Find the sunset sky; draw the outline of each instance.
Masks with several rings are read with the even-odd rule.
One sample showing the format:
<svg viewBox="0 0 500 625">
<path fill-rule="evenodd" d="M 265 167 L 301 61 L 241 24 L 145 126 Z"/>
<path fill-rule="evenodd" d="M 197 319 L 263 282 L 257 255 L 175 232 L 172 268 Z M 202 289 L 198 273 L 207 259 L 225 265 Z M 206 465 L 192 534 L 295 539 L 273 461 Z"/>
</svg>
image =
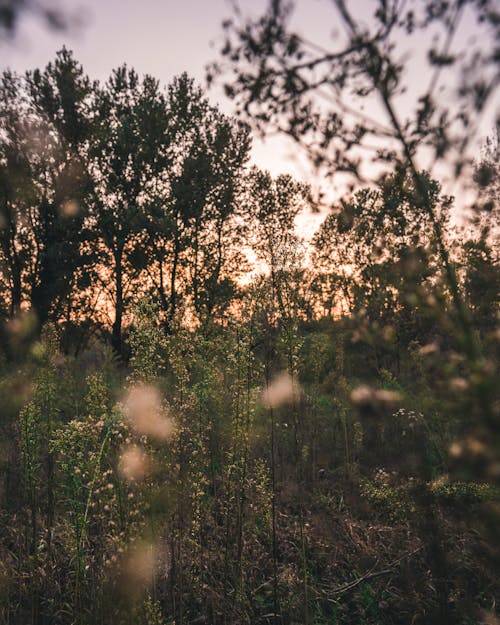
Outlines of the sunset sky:
<svg viewBox="0 0 500 625">
<path fill-rule="evenodd" d="M 76 15 L 81 25 L 66 32 L 49 31 L 34 15 L 23 15 L 13 41 L 0 43 L 0 69 L 11 68 L 20 72 L 35 67 L 41 67 L 54 58 L 56 52 L 64 45 L 72 49 L 90 77 L 105 80 L 112 69 L 125 62 L 140 73 L 150 73 L 166 85 L 176 75 L 185 71 L 203 85 L 205 81 L 205 68 L 209 62 L 217 59 L 221 43 L 222 22 L 234 13 L 229 0 L 111 0 L 62 0 L 55 6 L 60 6 L 71 16 Z M 273 137 L 264 142 L 255 139 L 252 155 L 253 162 L 275 174 L 288 172 L 299 178 L 312 180 L 306 159 L 285 139 Z M 332 46 L 332 34 L 336 34 L 335 15 L 331 2 L 324 0 L 303 0 L 298 2 L 294 18 L 294 26 L 311 40 L 326 46 Z M 418 34 L 406 48 L 413 57 L 409 74 L 407 101 L 414 105 L 420 88 L 429 81 L 428 67 L 419 54 L 430 42 L 419 40 Z M 349 5 L 361 22 L 368 20 L 373 6 L 371 0 L 349 0 Z M 233 104 L 225 98 L 220 87 L 210 89 L 209 98 L 227 113 L 233 112 Z M 481 123 L 481 139 L 491 132 L 498 103 L 492 102 Z M 475 37 L 474 25 L 465 15 L 457 38 L 473 45 Z M 245 14 L 259 14 L 267 4 L 267 0 L 240 0 L 239 4 Z M 306 221 L 313 228 L 319 218 L 315 217 Z M 403 51 L 407 42 L 401 42 Z M 405 100 L 400 103 L 404 110 Z"/>
<path fill-rule="evenodd" d="M 179 2 L 172 0 L 67 0 L 58 4 L 71 14 L 79 16 L 81 26 L 62 33 L 48 30 L 35 16 L 23 16 L 15 41 L 0 45 L 0 68 L 10 67 L 20 72 L 30 68 L 41 67 L 54 58 L 56 52 L 64 45 L 70 48 L 92 78 L 106 80 L 112 69 L 125 62 L 136 69 L 139 74 L 150 73 L 166 85 L 175 76 L 185 71 L 201 84 L 205 85 L 205 66 L 216 58 L 222 32 L 221 22 L 233 12 L 228 0 L 186 0 Z M 273 141 L 272 149 L 259 143 L 254 147 L 254 159 L 257 164 L 276 173 L 287 171 L 300 175 L 297 167 L 290 161 L 288 151 L 281 142 Z M 220 105 L 226 113 L 232 113 L 233 105 L 215 88 L 210 91 L 210 99 Z M 265 1 L 257 0 L 246 4 L 255 8 L 265 6 Z"/>
</svg>

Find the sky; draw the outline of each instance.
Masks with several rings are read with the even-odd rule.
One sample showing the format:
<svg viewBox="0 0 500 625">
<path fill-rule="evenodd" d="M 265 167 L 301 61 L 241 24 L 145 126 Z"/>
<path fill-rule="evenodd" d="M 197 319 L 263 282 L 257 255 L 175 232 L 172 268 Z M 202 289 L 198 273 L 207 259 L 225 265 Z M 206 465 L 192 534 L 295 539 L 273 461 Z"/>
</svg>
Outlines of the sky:
<svg viewBox="0 0 500 625">
<path fill-rule="evenodd" d="M 222 22 L 233 14 L 230 0 L 58 0 L 50 0 L 71 16 L 76 15 L 81 25 L 64 32 L 51 31 L 33 15 L 25 14 L 21 19 L 14 39 L 0 43 L 0 70 L 10 68 L 19 72 L 46 65 L 64 45 L 72 50 L 92 79 L 106 80 L 112 69 L 126 62 L 141 74 L 149 73 L 166 85 L 177 75 L 185 71 L 201 84 L 205 85 L 205 68 L 209 62 L 217 59 L 221 44 Z M 304 156 L 284 138 L 274 137 L 264 141 L 253 139 L 252 162 L 274 174 L 289 173 L 298 178 L 311 180 L 311 171 Z M 299 0 L 294 17 L 294 27 L 319 44 L 331 47 L 336 25 L 330 0 Z M 429 45 L 416 39 L 406 51 L 414 56 L 406 98 L 406 102 L 414 104 L 416 90 L 429 79 L 428 70 L 418 53 Z M 208 93 L 209 99 L 230 115 L 234 106 L 223 94 L 220 88 L 214 87 Z M 360 23 L 368 19 L 371 0 L 348 0 L 349 7 L 353 9 Z M 238 0 L 244 14 L 260 14 L 267 4 L 267 0 Z M 474 36 L 474 25 L 470 19 L 463 19 L 458 37 L 473 44 Z M 484 117 L 481 129 L 482 138 L 489 134 L 498 105 L 498 99 Z M 321 217 L 308 215 L 301 219 L 305 231 L 315 229 Z M 406 105 L 404 97 L 401 102 L 403 109 Z M 406 42 L 400 42 L 403 50 Z"/>
<path fill-rule="evenodd" d="M 148 73 L 159 79 L 161 83 L 168 84 L 173 77 L 185 71 L 202 85 L 205 85 L 205 69 L 208 63 L 216 59 L 222 33 L 222 21 L 233 13 L 228 0 L 67 0 L 58 4 L 68 13 L 79 17 L 80 26 L 65 32 L 50 31 L 34 16 L 26 15 L 22 17 L 15 39 L 7 44 L 0 44 L 0 70 L 9 67 L 19 72 L 46 65 L 63 45 L 71 49 L 91 78 L 106 80 L 112 69 L 126 62 L 141 74 Z M 269 170 L 274 174 L 285 172 L 302 175 L 297 166 L 288 157 L 284 142 L 273 140 L 271 148 L 259 141 L 255 142 L 253 158 L 258 165 Z M 229 114 L 233 111 L 233 104 L 215 87 L 209 91 L 209 98 Z M 254 9 L 265 6 L 265 1 L 257 0 L 250 2 L 246 1 Z"/>
<path fill-rule="evenodd" d="M 221 42 L 223 20 L 233 15 L 229 0 L 66 0 L 56 5 L 61 7 L 71 16 L 77 16 L 80 25 L 64 32 L 51 31 L 34 15 L 22 15 L 14 40 L 0 44 L 0 70 L 9 68 L 21 73 L 28 69 L 45 66 L 64 45 L 73 51 L 76 57 L 91 78 L 105 81 L 113 68 L 126 63 L 140 74 L 151 74 L 166 85 L 177 75 L 185 71 L 204 86 L 206 65 L 217 58 Z M 264 140 L 254 138 L 251 158 L 252 162 L 275 175 L 285 172 L 302 179 L 311 177 L 306 157 L 301 156 L 288 140 L 279 136 Z M 315 231 L 324 216 L 308 212 L 299 218 L 299 227 L 307 238 Z M 221 88 L 214 87 L 208 93 L 209 99 L 226 113 L 231 114 L 235 107 L 224 95 Z M 242 5 L 246 11 L 256 12 L 266 6 L 265 0 L 243 0 Z M 305 25 L 312 27 L 318 18 L 317 14 L 306 11 Z"/>
</svg>

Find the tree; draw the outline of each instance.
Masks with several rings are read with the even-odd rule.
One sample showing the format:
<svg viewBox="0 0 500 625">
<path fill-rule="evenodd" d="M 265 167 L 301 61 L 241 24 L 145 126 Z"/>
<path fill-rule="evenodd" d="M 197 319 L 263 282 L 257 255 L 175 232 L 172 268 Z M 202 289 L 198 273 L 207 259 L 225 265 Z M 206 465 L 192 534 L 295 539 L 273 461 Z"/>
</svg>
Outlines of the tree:
<svg viewBox="0 0 500 625">
<path fill-rule="evenodd" d="M 362 154 L 373 155 L 367 161 L 381 166 L 400 164 L 408 170 L 422 199 L 421 208 L 429 216 L 469 360 L 477 364 L 481 356 L 469 313 L 461 295 L 455 268 L 446 245 L 440 223 L 419 173 L 417 158 L 422 156 L 422 150 L 430 151 L 431 160 L 447 164 L 455 175 L 471 164 L 466 152 L 477 128 L 477 121 L 494 94 L 498 79 L 497 47 L 499 23 L 493 1 L 441 3 L 435 0 L 423 0 L 406 7 L 398 1 L 374 0 L 371 20 L 366 24 L 344 0 L 334 0 L 335 20 L 343 29 L 340 45 L 327 49 L 295 32 L 290 26 L 293 5 L 281 0 L 271 0 L 265 14 L 255 19 L 246 19 L 239 13 L 239 19 L 226 21 L 226 38 L 222 53 L 228 62 L 210 67 L 208 79 L 226 71 L 231 75 L 225 85 L 227 94 L 236 100 L 240 109 L 262 132 L 276 127 L 308 149 L 314 163 L 325 167 L 328 173 L 346 172 L 360 180 L 367 160 Z M 429 79 L 419 93 L 417 85 L 408 84 L 407 64 L 401 60 L 401 44 L 413 36 L 438 31 L 419 59 L 429 67 Z M 475 46 L 452 49 L 453 39 L 466 12 L 482 34 Z M 401 97 L 409 87 L 414 105 L 402 118 L 400 108 Z M 450 92 L 457 105 L 449 106 L 450 100 L 441 94 Z M 371 115 L 366 113 L 368 102 L 372 111 Z"/>
<path fill-rule="evenodd" d="M 312 265 L 323 278 L 328 277 L 333 292 L 325 293 L 332 301 L 336 295 L 344 301 L 337 302 L 341 306 L 347 306 L 347 312 L 354 313 L 364 310 L 372 321 L 386 319 L 405 305 L 407 295 L 413 295 L 424 286 L 426 280 L 439 277 L 439 265 L 437 261 L 432 226 L 426 213 L 418 210 L 420 199 L 411 178 L 401 171 L 386 177 L 375 189 L 365 188 L 360 190 L 347 200 L 342 200 L 326 218 L 313 239 L 313 252 Z M 449 216 L 451 198 L 441 195 L 439 184 L 427 176 L 426 181 L 433 205 L 444 228 Z"/>
<path fill-rule="evenodd" d="M 57 55 L 54 63 L 49 63 L 43 72 L 37 70 L 27 75 L 27 85 L 35 114 L 47 125 L 45 129 L 47 145 L 51 145 L 50 152 L 40 159 L 38 188 L 40 194 L 38 218 L 34 223 L 34 235 L 37 242 L 37 254 L 38 276 L 32 287 L 31 302 L 41 325 L 52 315 L 56 319 L 64 310 L 78 274 L 84 270 L 89 258 L 84 246 L 90 235 L 85 225 L 86 210 L 85 203 L 88 190 L 88 178 L 85 165 L 85 150 L 93 131 L 91 119 L 92 99 L 94 86 L 85 74 L 81 65 L 73 58 L 72 53 L 63 48 Z"/>
<path fill-rule="evenodd" d="M 190 80 L 184 75 L 174 85 L 173 98 L 170 102 L 171 109 L 178 116 L 177 110 L 183 111 L 182 100 L 188 97 L 191 114 L 177 144 L 182 146 L 183 152 L 176 168 L 171 173 L 171 205 L 174 233 L 181 231 L 182 243 L 181 261 L 185 272 L 186 288 L 197 316 L 201 321 L 210 318 L 217 308 L 221 313 L 231 300 L 236 288 L 234 278 L 240 273 L 242 264 L 241 236 L 244 207 L 239 202 L 242 180 L 243 168 L 248 158 L 250 143 L 248 129 L 234 122 L 212 107 Z M 180 251 L 177 233 L 174 242 L 174 252 Z"/>
<path fill-rule="evenodd" d="M 290 175 L 281 175 L 273 179 L 269 173 L 253 168 L 247 178 L 247 201 L 254 226 L 250 235 L 250 243 L 260 262 L 265 264 L 270 276 L 273 293 L 277 303 L 278 315 L 285 324 L 298 316 L 300 310 L 304 308 L 304 302 L 300 300 L 300 283 L 303 278 L 304 251 L 300 240 L 295 231 L 295 221 L 299 213 L 309 203 L 310 191 L 308 185 L 294 181 Z"/>
<path fill-rule="evenodd" d="M 154 191 L 161 174 L 169 163 L 166 149 L 168 145 L 168 117 L 166 113 L 165 98 L 156 80 L 146 75 L 141 81 L 134 70 L 122 66 L 114 71 L 106 84 L 97 89 L 96 118 L 95 134 L 89 148 L 89 170 L 92 177 L 92 216 L 93 226 L 98 232 L 96 250 L 105 266 L 109 269 L 114 316 L 112 323 L 112 339 L 115 350 L 120 354 L 122 349 L 122 326 L 124 313 L 130 297 L 132 287 L 140 272 L 134 254 L 143 244 L 143 211 L 150 200 L 150 191 Z M 104 270 L 100 277 L 105 283 L 108 278 Z"/>
<path fill-rule="evenodd" d="M 491 242 L 493 249 L 498 256 L 499 249 L 498 245 L 499 237 L 498 225 L 500 220 L 500 124 L 498 124 L 493 135 L 488 137 L 480 158 L 475 164 L 473 180 L 478 199 L 473 207 L 473 224 L 481 237 Z"/>
<path fill-rule="evenodd" d="M 343 315 L 351 318 L 352 336 L 364 340 L 371 346 L 377 371 L 383 368 L 399 372 L 401 355 L 405 354 L 411 342 L 419 341 L 422 345 L 431 341 L 436 330 L 436 311 L 431 311 L 428 302 L 444 294 L 446 287 L 433 236 L 433 228 L 426 213 L 418 210 L 419 198 L 411 178 L 401 171 L 385 178 L 376 188 L 363 188 L 346 200 L 342 200 L 326 218 L 313 238 L 311 260 L 312 270 L 315 276 L 313 282 L 320 296 L 320 302 L 336 316 Z M 422 174 L 432 196 L 433 207 L 445 230 L 452 199 L 443 195 L 437 182 Z"/>
<path fill-rule="evenodd" d="M 500 288 L 500 270 L 498 259 L 495 260 L 494 253 L 485 238 L 466 240 L 463 246 L 463 266 L 465 270 L 464 282 L 465 292 L 474 317 L 475 325 L 479 332 L 486 338 L 488 334 L 493 332 L 496 324 L 496 313 L 498 309 Z"/>
<path fill-rule="evenodd" d="M 23 296 L 27 269 L 30 262 L 30 252 L 29 245 L 23 245 L 28 229 L 26 217 L 35 192 L 30 174 L 29 155 L 24 149 L 26 129 L 23 124 L 23 108 L 18 93 L 21 88 L 20 79 L 9 72 L 5 72 L 2 77 L 0 121 L 3 139 L 0 143 L 0 247 L 2 291 L 8 296 L 4 299 L 4 308 L 1 314 L 12 317 L 19 313 Z"/>
<path fill-rule="evenodd" d="M 84 226 L 84 203 L 87 181 L 83 159 L 83 147 L 90 131 L 89 116 L 89 103 L 92 87 L 81 67 L 64 48 L 58 55 L 54 63 L 49 63 L 43 72 L 35 70 L 22 79 L 8 72 L 4 73 L 2 87 L 2 205 L 4 228 L 2 234 L 2 251 L 10 287 L 11 313 L 18 310 L 23 300 L 29 302 L 41 326 L 49 319 L 58 319 L 66 308 L 77 274 L 85 266 L 86 258 L 82 248 L 86 233 Z"/>
</svg>

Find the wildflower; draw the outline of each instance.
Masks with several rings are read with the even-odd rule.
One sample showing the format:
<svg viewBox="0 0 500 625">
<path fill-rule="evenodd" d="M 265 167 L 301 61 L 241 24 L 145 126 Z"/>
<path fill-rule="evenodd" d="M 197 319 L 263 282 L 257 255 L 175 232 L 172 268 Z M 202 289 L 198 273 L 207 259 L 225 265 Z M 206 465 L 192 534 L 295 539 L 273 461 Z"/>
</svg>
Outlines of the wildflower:
<svg viewBox="0 0 500 625">
<path fill-rule="evenodd" d="M 149 461 L 145 452 L 139 447 L 134 445 L 129 447 L 124 450 L 120 458 L 119 465 L 119 472 L 127 481 L 138 481 L 143 479 L 147 476 L 149 469 Z"/>
<path fill-rule="evenodd" d="M 456 377 L 450 380 L 450 389 L 457 392 L 461 392 L 466 391 L 469 385 L 466 379 L 465 379 L 461 377 Z"/>
<path fill-rule="evenodd" d="M 69 199 L 64 202 L 60 205 L 60 211 L 63 216 L 68 217 L 75 217 L 79 214 L 80 210 L 80 206 L 77 200 L 73 199 Z"/>
<path fill-rule="evenodd" d="M 155 545 L 147 541 L 141 541 L 129 548 L 127 553 L 123 556 L 121 582 L 122 590 L 126 593 L 136 593 L 151 583 L 157 560 L 157 551 Z"/>
<path fill-rule="evenodd" d="M 422 355 L 428 355 L 439 352 L 439 346 L 437 342 L 433 342 L 423 346 L 419 349 L 419 353 Z"/>
<path fill-rule="evenodd" d="M 387 404 L 393 404 L 401 400 L 401 395 L 399 392 L 390 390 L 383 389 L 377 390 L 367 385 L 361 385 L 353 390 L 351 393 L 351 401 L 356 404 L 360 405 Z"/>
<path fill-rule="evenodd" d="M 126 416 L 129 420 L 132 427 L 138 434 L 143 434 L 161 440 L 167 439 L 173 433 L 173 423 L 171 419 L 166 416 L 159 391 L 154 386 L 148 385 L 138 385 L 129 389 L 125 398 L 123 405 L 123 409 Z"/>
<path fill-rule="evenodd" d="M 266 407 L 271 408 L 277 407 L 281 405 L 290 403 L 297 398 L 299 389 L 288 373 L 284 372 L 274 379 L 265 390 L 262 395 L 262 402 Z"/>
<path fill-rule="evenodd" d="M 361 385 L 353 390 L 351 393 L 351 401 L 356 404 L 365 404 L 371 402 L 374 396 L 374 390 L 367 385 Z"/>
<path fill-rule="evenodd" d="M 385 404 L 392 404 L 396 403 L 401 400 L 401 394 L 396 391 L 382 389 L 375 392 L 375 397 L 378 402 Z"/>
</svg>

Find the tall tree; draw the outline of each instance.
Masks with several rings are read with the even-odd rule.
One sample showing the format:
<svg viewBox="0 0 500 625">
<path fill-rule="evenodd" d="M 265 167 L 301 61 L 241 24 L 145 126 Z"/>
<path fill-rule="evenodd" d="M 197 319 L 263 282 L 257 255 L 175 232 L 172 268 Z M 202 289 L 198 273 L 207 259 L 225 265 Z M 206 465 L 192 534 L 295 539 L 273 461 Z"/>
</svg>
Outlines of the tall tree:
<svg viewBox="0 0 500 625">
<path fill-rule="evenodd" d="M 114 314 L 112 325 L 113 346 L 119 354 L 122 349 L 122 326 L 124 313 L 131 294 L 130 290 L 139 273 L 133 254 L 140 245 L 143 232 L 142 212 L 148 201 L 148 194 L 155 186 L 168 161 L 166 150 L 168 143 L 168 117 L 166 113 L 165 98 L 157 81 L 150 76 L 146 76 L 141 80 L 135 71 L 123 66 L 114 71 L 106 84 L 98 89 L 96 112 L 96 129 L 93 141 L 89 148 L 89 167 L 93 182 L 92 197 L 92 219 L 98 232 L 97 249 L 110 275 L 104 269 L 100 279 L 110 282 Z"/>
<path fill-rule="evenodd" d="M 84 245 L 89 234 L 84 226 L 86 209 L 85 202 L 88 189 L 88 178 L 86 170 L 86 148 L 91 137 L 92 127 L 93 85 L 71 53 L 63 48 L 57 55 L 54 63 L 49 63 L 43 72 L 36 70 L 27 74 L 27 86 L 35 115 L 43 121 L 45 136 L 40 137 L 46 150 L 40 150 L 33 169 L 37 176 L 36 185 L 39 196 L 37 217 L 33 224 L 37 252 L 36 257 L 37 275 L 32 285 L 31 303 L 42 325 L 50 316 L 56 319 L 64 310 L 77 276 L 87 261 Z"/>
<path fill-rule="evenodd" d="M 67 305 L 76 274 L 86 262 L 81 248 L 84 237 L 84 200 L 87 181 L 82 156 L 90 127 L 88 119 L 92 86 L 81 67 L 64 48 L 43 71 L 29 72 L 23 80 L 7 72 L 3 75 L 1 124 L 3 132 L 1 140 L 2 162 L 2 210 L 3 214 L 2 247 L 7 279 L 11 286 L 11 313 L 18 309 L 22 300 L 28 302 L 42 325 L 50 318 L 58 319 Z"/>
<path fill-rule="evenodd" d="M 222 311 L 231 299 L 236 289 L 234 278 L 239 274 L 243 258 L 241 251 L 242 243 L 240 235 L 243 206 L 238 204 L 239 191 L 242 185 L 242 168 L 248 156 L 249 139 L 247 130 L 239 127 L 212 107 L 203 121 L 199 134 L 194 140 L 184 161 L 181 173 L 174 186 L 178 201 L 183 202 L 183 222 L 187 239 L 185 259 L 189 291 L 197 316 L 202 320 L 209 318 L 217 307 Z"/>
<path fill-rule="evenodd" d="M 236 19 L 225 22 L 227 36 L 221 53 L 228 63 L 216 64 L 209 72 L 209 80 L 222 71 L 228 71 L 231 79 L 226 82 L 226 92 L 238 102 L 240 109 L 262 132 L 276 127 L 307 148 L 315 164 L 324 166 L 328 173 L 346 172 L 356 180 L 364 179 L 367 163 L 377 163 L 376 171 L 398 163 L 408 170 L 422 198 L 421 207 L 433 224 L 434 235 L 451 294 L 458 325 L 469 361 L 476 366 L 481 358 L 481 349 L 474 333 L 471 317 L 461 293 L 455 267 L 445 242 L 445 237 L 424 181 L 420 179 L 418 158 L 424 156 L 433 164 L 439 161 L 453 175 L 458 175 L 471 164 L 470 144 L 477 133 L 479 120 L 494 96 L 498 83 L 498 49 L 499 19 L 493 1 L 477 2 L 423 0 L 407 5 L 396 0 L 374 0 L 369 6 L 372 18 L 368 24 L 354 4 L 339 0 L 332 2 L 332 22 L 341 26 L 341 35 L 327 47 L 295 31 L 291 19 L 294 5 L 283 0 L 271 0 L 262 16 L 247 18 L 238 11 Z M 480 33 L 473 46 L 460 45 L 456 34 L 467 11 Z M 409 39 L 431 32 L 435 35 L 420 55 L 406 56 L 406 44 Z M 428 80 L 416 84 L 408 70 L 417 58 L 428 68 Z M 409 106 L 401 107 L 401 95 L 408 93 Z"/>
<path fill-rule="evenodd" d="M 237 255 L 239 206 L 237 199 L 241 182 L 241 171 L 248 157 L 249 145 L 248 131 L 225 116 L 215 107 L 211 106 L 201 89 L 184 73 L 169 84 L 167 96 L 168 134 L 167 161 L 155 187 L 156 195 L 144 215 L 147 234 L 148 273 L 162 307 L 167 326 L 171 324 L 180 300 L 190 300 L 199 319 L 209 317 L 217 306 L 230 297 L 235 288 L 229 274 L 237 271 L 239 263 L 234 261 Z"/>
<path fill-rule="evenodd" d="M 25 118 L 26 103 L 22 101 L 20 94 L 22 88 L 20 78 L 6 71 L 2 77 L 0 96 L 1 105 L 0 114 L 0 201 L 0 277 L 2 290 L 5 295 L 3 299 L 2 315 L 13 316 L 19 312 L 23 298 L 24 287 L 23 283 L 30 265 L 31 248 L 28 235 L 29 229 L 28 214 L 35 192 L 31 176 L 29 150 L 25 149 L 26 125 Z"/>
<path fill-rule="evenodd" d="M 252 219 L 252 229 L 248 238 L 259 261 L 264 262 L 269 273 L 279 316 L 284 321 L 290 321 L 290 317 L 295 317 L 304 303 L 300 301 L 300 284 L 303 279 L 304 252 L 301 241 L 296 232 L 296 217 L 308 204 L 310 193 L 308 185 L 295 181 L 290 175 L 280 175 L 274 179 L 269 173 L 253 168 L 247 177 L 247 199 Z"/>
</svg>

